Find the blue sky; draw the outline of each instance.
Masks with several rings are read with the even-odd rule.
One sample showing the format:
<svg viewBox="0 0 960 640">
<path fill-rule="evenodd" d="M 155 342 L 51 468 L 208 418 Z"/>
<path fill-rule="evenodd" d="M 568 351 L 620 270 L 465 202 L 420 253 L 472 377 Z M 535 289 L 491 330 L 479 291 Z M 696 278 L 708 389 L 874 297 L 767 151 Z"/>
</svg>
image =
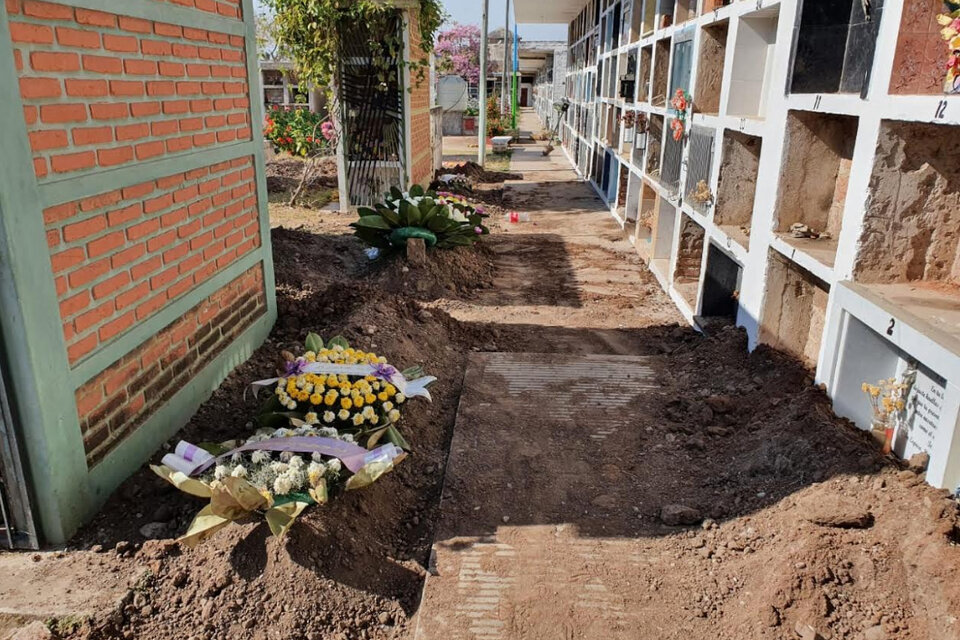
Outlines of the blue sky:
<svg viewBox="0 0 960 640">
<path fill-rule="evenodd" d="M 479 26 L 482 20 L 482 0 L 442 0 L 452 20 L 465 24 L 475 24 Z M 567 30 L 566 25 L 520 25 L 520 37 L 530 40 L 566 40 Z M 505 0 L 490 0 L 490 14 L 489 18 L 490 30 L 503 26 L 505 14 Z M 263 4 L 258 0 L 254 0 L 255 6 Z M 513 19 L 511 6 L 511 23 Z M 547 3 L 551 0 L 541 0 Z"/>
</svg>

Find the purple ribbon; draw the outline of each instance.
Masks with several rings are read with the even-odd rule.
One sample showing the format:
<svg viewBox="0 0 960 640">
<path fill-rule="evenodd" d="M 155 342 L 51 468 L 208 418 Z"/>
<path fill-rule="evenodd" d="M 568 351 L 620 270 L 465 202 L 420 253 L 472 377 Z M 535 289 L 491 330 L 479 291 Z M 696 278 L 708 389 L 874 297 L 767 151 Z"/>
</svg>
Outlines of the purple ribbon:
<svg viewBox="0 0 960 640">
<path fill-rule="evenodd" d="M 218 461 L 238 453 L 260 450 L 278 452 L 316 453 L 339 459 L 351 472 L 356 473 L 370 462 L 388 454 L 395 453 L 396 446 L 389 443 L 371 451 L 360 446 L 336 439 L 322 437 L 298 436 L 271 439 L 244 445 L 219 456 L 198 464 L 189 465 L 186 474 L 190 476 L 197 476 L 215 465 Z M 191 458 L 179 456 L 183 459 L 192 462 Z M 196 449 L 195 445 L 187 445 Z"/>
<path fill-rule="evenodd" d="M 389 364 L 381 363 L 372 364 L 373 371 L 370 373 L 377 378 L 388 382 L 392 382 L 393 377 L 399 373 L 397 369 Z"/>
</svg>

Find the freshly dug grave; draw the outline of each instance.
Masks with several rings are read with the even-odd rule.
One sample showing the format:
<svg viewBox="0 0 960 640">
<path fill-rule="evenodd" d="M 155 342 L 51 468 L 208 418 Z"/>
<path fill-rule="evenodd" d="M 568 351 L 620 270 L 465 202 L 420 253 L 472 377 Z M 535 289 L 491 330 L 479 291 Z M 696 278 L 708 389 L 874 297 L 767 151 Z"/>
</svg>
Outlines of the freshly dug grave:
<svg viewBox="0 0 960 640">
<path fill-rule="evenodd" d="M 828 402 L 803 367 L 765 347 L 748 355 L 741 331 L 728 330 L 708 339 L 674 322 L 644 327 L 645 306 L 662 311 L 666 296 L 653 285 L 642 290 L 647 303 L 623 308 L 619 284 L 597 285 L 576 304 L 595 308 L 594 322 L 620 328 L 616 340 L 598 341 L 579 326 L 498 325 L 496 313 L 484 321 L 457 322 L 430 302 L 438 297 L 482 305 L 494 298 L 521 305 L 514 291 L 496 292 L 505 255 L 496 249 L 512 235 L 491 235 L 485 247 L 435 254 L 430 269 L 413 269 L 401 261 L 370 263 L 339 215 L 283 210 L 273 232 L 280 316 L 270 340 L 228 378 L 177 437 L 196 442 L 230 438 L 250 429 L 254 402 L 242 394 L 248 382 L 272 374 L 280 349 L 298 349 L 308 330 L 327 336 L 341 334 L 363 349 L 375 349 L 403 367 L 419 363 L 440 380 L 432 389 L 434 403 L 411 403 L 405 416 L 405 431 L 415 450 L 398 469 L 375 484 L 307 512 L 284 540 L 269 539 L 262 521 L 230 525 L 195 551 L 180 548 L 174 541 L 202 505 L 143 470 L 126 482 L 62 557 L 42 560 L 74 566 L 86 576 L 131 575 L 131 591 L 115 608 L 101 612 L 69 637 L 166 639 L 265 638 L 410 638 L 438 517 L 441 485 L 468 353 L 491 346 L 500 351 L 569 351 L 579 344 L 593 352 L 661 354 L 669 394 L 642 419 L 659 427 L 643 436 L 644 456 L 635 464 L 656 465 L 660 481 L 646 489 L 643 504 L 616 506 L 608 522 L 637 518 L 636 538 L 655 537 L 664 574 L 684 589 L 661 590 L 657 580 L 642 584 L 670 624 L 661 637 L 691 637 L 681 630 L 708 622 L 714 638 L 813 638 L 804 625 L 826 637 L 865 637 L 928 640 L 959 637 L 954 616 L 960 609 L 960 552 L 956 502 L 880 458 L 868 437 L 833 417 Z M 534 255 L 526 264 L 539 268 Z"/>
<path fill-rule="evenodd" d="M 271 202 L 286 203 L 298 187 L 302 179 L 305 159 L 284 154 L 279 154 L 266 163 L 266 176 L 267 188 Z M 315 159 L 316 169 L 298 198 L 298 205 L 311 209 L 318 209 L 338 198 L 338 183 L 336 157 L 331 156 Z"/>
</svg>

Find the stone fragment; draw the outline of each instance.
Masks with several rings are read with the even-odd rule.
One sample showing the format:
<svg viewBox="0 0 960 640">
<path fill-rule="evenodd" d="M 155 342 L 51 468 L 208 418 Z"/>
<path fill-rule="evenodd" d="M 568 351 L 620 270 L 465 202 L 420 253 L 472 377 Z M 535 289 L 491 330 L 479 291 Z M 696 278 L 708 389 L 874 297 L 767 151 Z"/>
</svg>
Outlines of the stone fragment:
<svg viewBox="0 0 960 640">
<path fill-rule="evenodd" d="M 422 265 L 427 263 L 426 242 L 421 238 L 409 238 L 406 243 L 406 257 L 408 262 L 413 265 Z"/>
<path fill-rule="evenodd" d="M 703 517 L 697 509 L 684 505 L 672 504 L 661 507 L 660 517 L 661 521 L 669 526 L 676 526 L 691 525 L 699 523 Z"/>
<path fill-rule="evenodd" d="M 815 524 L 822 526 L 840 528 L 867 528 L 872 526 L 874 519 L 872 514 L 866 506 L 852 499 L 835 495 L 822 496 L 818 495 L 811 495 L 802 500 L 798 506 L 801 518 Z"/>
<path fill-rule="evenodd" d="M 925 472 L 929 464 L 930 457 L 928 453 L 924 452 L 920 452 L 911 456 L 908 461 L 908 469 L 918 474 Z"/>
</svg>

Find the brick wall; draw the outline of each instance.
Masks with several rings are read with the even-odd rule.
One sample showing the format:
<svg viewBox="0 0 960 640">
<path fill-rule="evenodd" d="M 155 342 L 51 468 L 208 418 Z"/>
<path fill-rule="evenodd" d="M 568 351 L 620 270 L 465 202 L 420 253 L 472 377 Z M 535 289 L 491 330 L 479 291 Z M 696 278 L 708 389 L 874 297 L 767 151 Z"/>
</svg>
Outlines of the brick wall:
<svg viewBox="0 0 960 640">
<path fill-rule="evenodd" d="M 228 142 L 252 139 L 243 37 L 31 0 L 7 0 L 15 61 L 20 72 L 20 91 L 37 175 L 41 180 L 98 168 L 108 168 Z M 211 5 L 237 8 L 234 3 L 191 1 L 210 9 Z"/>
<path fill-rule="evenodd" d="M 429 73 L 425 73 L 423 80 L 418 81 L 415 73 L 411 73 L 410 112 L 411 153 L 412 165 L 410 172 L 412 182 L 425 185 L 433 179 L 433 158 L 431 136 L 430 95 Z M 428 58 L 420 47 L 419 27 L 415 15 L 411 14 L 410 27 L 410 53 L 412 61 L 427 62 Z"/>
<path fill-rule="evenodd" d="M 74 446 L 82 451 L 89 472 L 197 378 L 208 388 L 224 375 L 223 367 L 203 369 L 254 324 L 265 334 L 263 318 L 271 310 L 273 286 L 269 282 L 262 228 L 266 194 L 259 193 L 246 46 L 252 23 L 243 20 L 241 0 L 130 0 L 116 3 L 85 1 L 80 8 L 70 0 L 3 0 L 10 27 L 10 50 L 15 64 L 22 107 L 26 137 L 36 182 L 37 218 L 41 217 L 52 277 L 59 321 L 66 350 L 64 368 L 80 388 L 71 387 L 79 429 Z M 173 425 L 152 422 L 155 432 L 137 442 L 160 442 Z M 197 394 L 184 393 L 177 402 L 196 402 Z M 143 459 L 111 458 L 139 466 Z"/>
<path fill-rule="evenodd" d="M 75 392 L 87 463 L 93 467 L 121 439 L 139 426 L 144 419 L 165 403 L 199 371 L 265 312 L 265 304 L 262 268 L 258 264 L 176 320 L 138 348 L 120 359 Z"/>
<path fill-rule="evenodd" d="M 118 189 L 97 196 L 48 208 L 44 215 L 70 363 L 74 363 L 169 304 L 260 244 L 255 178 L 252 158 L 246 157 Z"/>
</svg>

